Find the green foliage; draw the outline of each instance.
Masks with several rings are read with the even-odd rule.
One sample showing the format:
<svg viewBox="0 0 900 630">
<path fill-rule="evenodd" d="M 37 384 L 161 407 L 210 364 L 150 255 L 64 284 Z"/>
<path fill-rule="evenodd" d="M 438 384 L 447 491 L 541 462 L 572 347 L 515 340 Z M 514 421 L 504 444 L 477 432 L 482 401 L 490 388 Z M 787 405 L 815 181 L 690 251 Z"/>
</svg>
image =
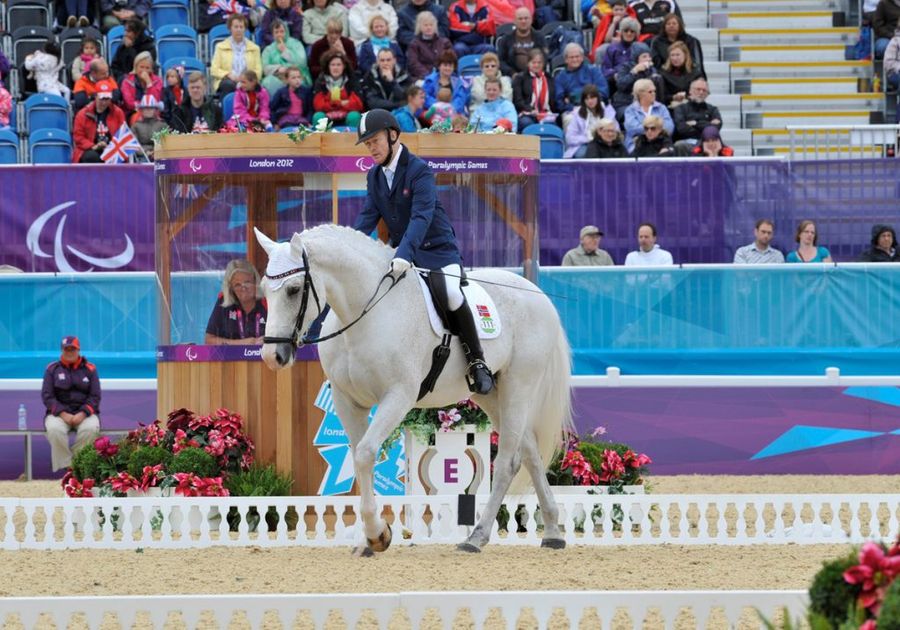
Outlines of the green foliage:
<svg viewBox="0 0 900 630">
<path fill-rule="evenodd" d="M 879 629 L 900 629 L 900 577 L 896 577 L 887 590 L 880 610 L 877 622 Z"/>
<path fill-rule="evenodd" d="M 218 464 L 213 456 L 201 448 L 191 447 L 183 449 L 172 457 L 171 465 L 165 469 L 171 474 L 178 473 L 193 473 L 200 477 L 216 477 L 221 474 Z"/>
<path fill-rule="evenodd" d="M 233 496 L 289 496 L 294 481 L 288 476 L 278 472 L 274 465 L 253 464 L 248 470 L 237 473 L 229 477 L 225 482 L 225 486 Z"/>
<path fill-rule="evenodd" d="M 861 590 L 861 586 L 848 584 L 843 578 L 844 571 L 858 564 L 858 552 L 852 552 L 839 559 L 823 563 L 823 567 L 815 576 L 809 590 L 810 612 L 824 618 L 829 624 L 831 628 L 839 628 L 848 618 L 848 613 L 851 609 Z"/>
<path fill-rule="evenodd" d="M 137 446 L 131 453 L 128 459 L 128 472 L 138 480 L 142 477 L 144 467 L 162 464 L 164 471 L 168 471 L 172 461 L 172 453 L 163 447 L 155 446 Z"/>
<path fill-rule="evenodd" d="M 622 443 L 582 440 L 577 443 L 577 448 L 592 468 L 595 473 L 600 474 L 604 451 L 613 450 L 623 457 L 627 451 L 632 450 L 628 445 Z M 550 485 L 582 485 L 573 478 L 571 469 L 561 469 L 562 461 L 566 454 L 565 449 L 560 449 L 555 455 L 548 468 L 547 477 Z M 643 475 L 647 473 L 646 467 L 636 468 L 627 467 L 624 476 L 615 484 L 609 484 L 621 486 L 641 484 Z"/>
<path fill-rule="evenodd" d="M 781 620 L 777 623 L 766 618 L 762 612 L 757 609 L 757 613 L 761 620 L 767 630 L 802 630 L 807 627 L 810 630 L 834 630 L 830 623 L 822 616 L 812 613 L 808 614 L 805 624 L 803 619 L 799 618 L 792 620 L 786 606 L 781 610 Z"/>
<path fill-rule="evenodd" d="M 74 476 L 81 481 L 89 478 L 99 481 L 98 477 L 102 474 L 101 469 L 106 458 L 102 455 L 90 444 L 79 450 L 73 458 L 72 467 Z"/>
</svg>

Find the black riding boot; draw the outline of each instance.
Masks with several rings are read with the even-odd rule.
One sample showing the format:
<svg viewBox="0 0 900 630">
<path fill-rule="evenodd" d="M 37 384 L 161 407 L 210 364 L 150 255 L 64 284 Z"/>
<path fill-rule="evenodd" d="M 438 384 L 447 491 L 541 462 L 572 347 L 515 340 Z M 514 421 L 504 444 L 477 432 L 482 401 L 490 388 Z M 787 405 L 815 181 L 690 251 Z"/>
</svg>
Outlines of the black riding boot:
<svg viewBox="0 0 900 630">
<path fill-rule="evenodd" d="M 473 317 L 468 306 L 465 301 L 459 309 L 450 313 L 456 332 L 460 339 L 468 363 L 467 370 L 467 382 L 471 392 L 484 395 L 489 393 L 494 388 L 494 377 L 484 360 L 484 356 Z"/>
</svg>

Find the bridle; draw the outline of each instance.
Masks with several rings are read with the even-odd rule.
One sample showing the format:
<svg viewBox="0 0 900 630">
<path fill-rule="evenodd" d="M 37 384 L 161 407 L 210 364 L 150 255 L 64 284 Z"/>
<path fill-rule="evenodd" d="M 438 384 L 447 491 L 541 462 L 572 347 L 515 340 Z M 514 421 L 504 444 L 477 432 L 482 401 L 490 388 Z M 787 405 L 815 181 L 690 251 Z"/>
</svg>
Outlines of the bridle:
<svg viewBox="0 0 900 630">
<path fill-rule="evenodd" d="M 358 317 L 342 328 L 328 335 L 314 339 L 307 337 L 301 337 L 301 331 L 309 303 L 309 295 L 312 294 L 318 312 L 317 317 L 321 316 L 323 309 L 311 278 L 311 271 L 305 247 L 302 251 L 302 266 L 274 275 L 265 274 L 265 277 L 271 280 L 280 280 L 301 273 L 305 273 L 301 299 L 301 305 L 295 320 L 293 332 L 291 337 L 263 337 L 263 344 L 276 343 L 289 343 L 294 350 L 301 345 L 317 344 L 340 335 L 357 323 L 383 299 L 406 274 L 406 272 L 395 278 L 392 273 L 388 272 L 381 278 L 374 293 L 367 303 Z M 390 279 L 391 283 L 387 290 L 378 298 L 378 293 L 385 279 Z"/>
</svg>

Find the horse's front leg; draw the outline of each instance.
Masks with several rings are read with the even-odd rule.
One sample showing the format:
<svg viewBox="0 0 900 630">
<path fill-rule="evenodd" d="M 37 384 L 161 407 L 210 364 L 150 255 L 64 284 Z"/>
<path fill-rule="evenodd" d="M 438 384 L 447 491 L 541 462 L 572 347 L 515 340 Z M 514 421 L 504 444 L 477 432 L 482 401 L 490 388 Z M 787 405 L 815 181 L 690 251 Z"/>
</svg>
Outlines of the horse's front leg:
<svg viewBox="0 0 900 630">
<path fill-rule="evenodd" d="M 360 509 L 367 545 L 367 550 L 380 552 L 387 549 L 391 542 L 391 529 L 377 512 L 374 485 L 374 466 L 383 443 L 397 426 L 415 402 L 415 395 L 404 391 L 392 390 L 379 402 L 377 410 L 362 439 L 356 446 L 354 453 L 355 470 L 360 496 Z"/>
</svg>

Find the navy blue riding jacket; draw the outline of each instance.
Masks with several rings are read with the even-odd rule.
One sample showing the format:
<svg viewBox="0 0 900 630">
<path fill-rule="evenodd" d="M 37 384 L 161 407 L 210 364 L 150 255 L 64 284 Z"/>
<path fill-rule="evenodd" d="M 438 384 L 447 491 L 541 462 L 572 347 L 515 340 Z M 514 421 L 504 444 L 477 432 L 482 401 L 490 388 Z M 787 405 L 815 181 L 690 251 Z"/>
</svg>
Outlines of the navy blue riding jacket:
<svg viewBox="0 0 900 630">
<path fill-rule="evenodd" d="M 74 365 L 66 364 L 61 361 L 53 362 L 47 366 L 43 380 L 42 391 L 42 397 L 47 413 L 51 415 L 58 415 L 62 412 L 75 413 L 82 411 L 89 415 L 99 414 L 99 407 L 101 395 L 99 378 L 95 366 L 80 356 L 78 360 Z"/>
<path fill-rule="evenodd" d="M 389 231 L 391 245 L 397 248 L 396 257 L 412 262 L 416 266 L 433 270 L 452 264 L 463 264 L 454 230 L 436 194 L 435 176 L 425 162 L 413 154 L 404 146 L 398 162 L 392 188 L 388 190 L 387 181 L 380 164 L 367 172 L 367 199 L 363 210 L 356 220 L 354 228 L 368 234 L 375 229 L 380 219 L 384 218 Z"/>
</svg>

